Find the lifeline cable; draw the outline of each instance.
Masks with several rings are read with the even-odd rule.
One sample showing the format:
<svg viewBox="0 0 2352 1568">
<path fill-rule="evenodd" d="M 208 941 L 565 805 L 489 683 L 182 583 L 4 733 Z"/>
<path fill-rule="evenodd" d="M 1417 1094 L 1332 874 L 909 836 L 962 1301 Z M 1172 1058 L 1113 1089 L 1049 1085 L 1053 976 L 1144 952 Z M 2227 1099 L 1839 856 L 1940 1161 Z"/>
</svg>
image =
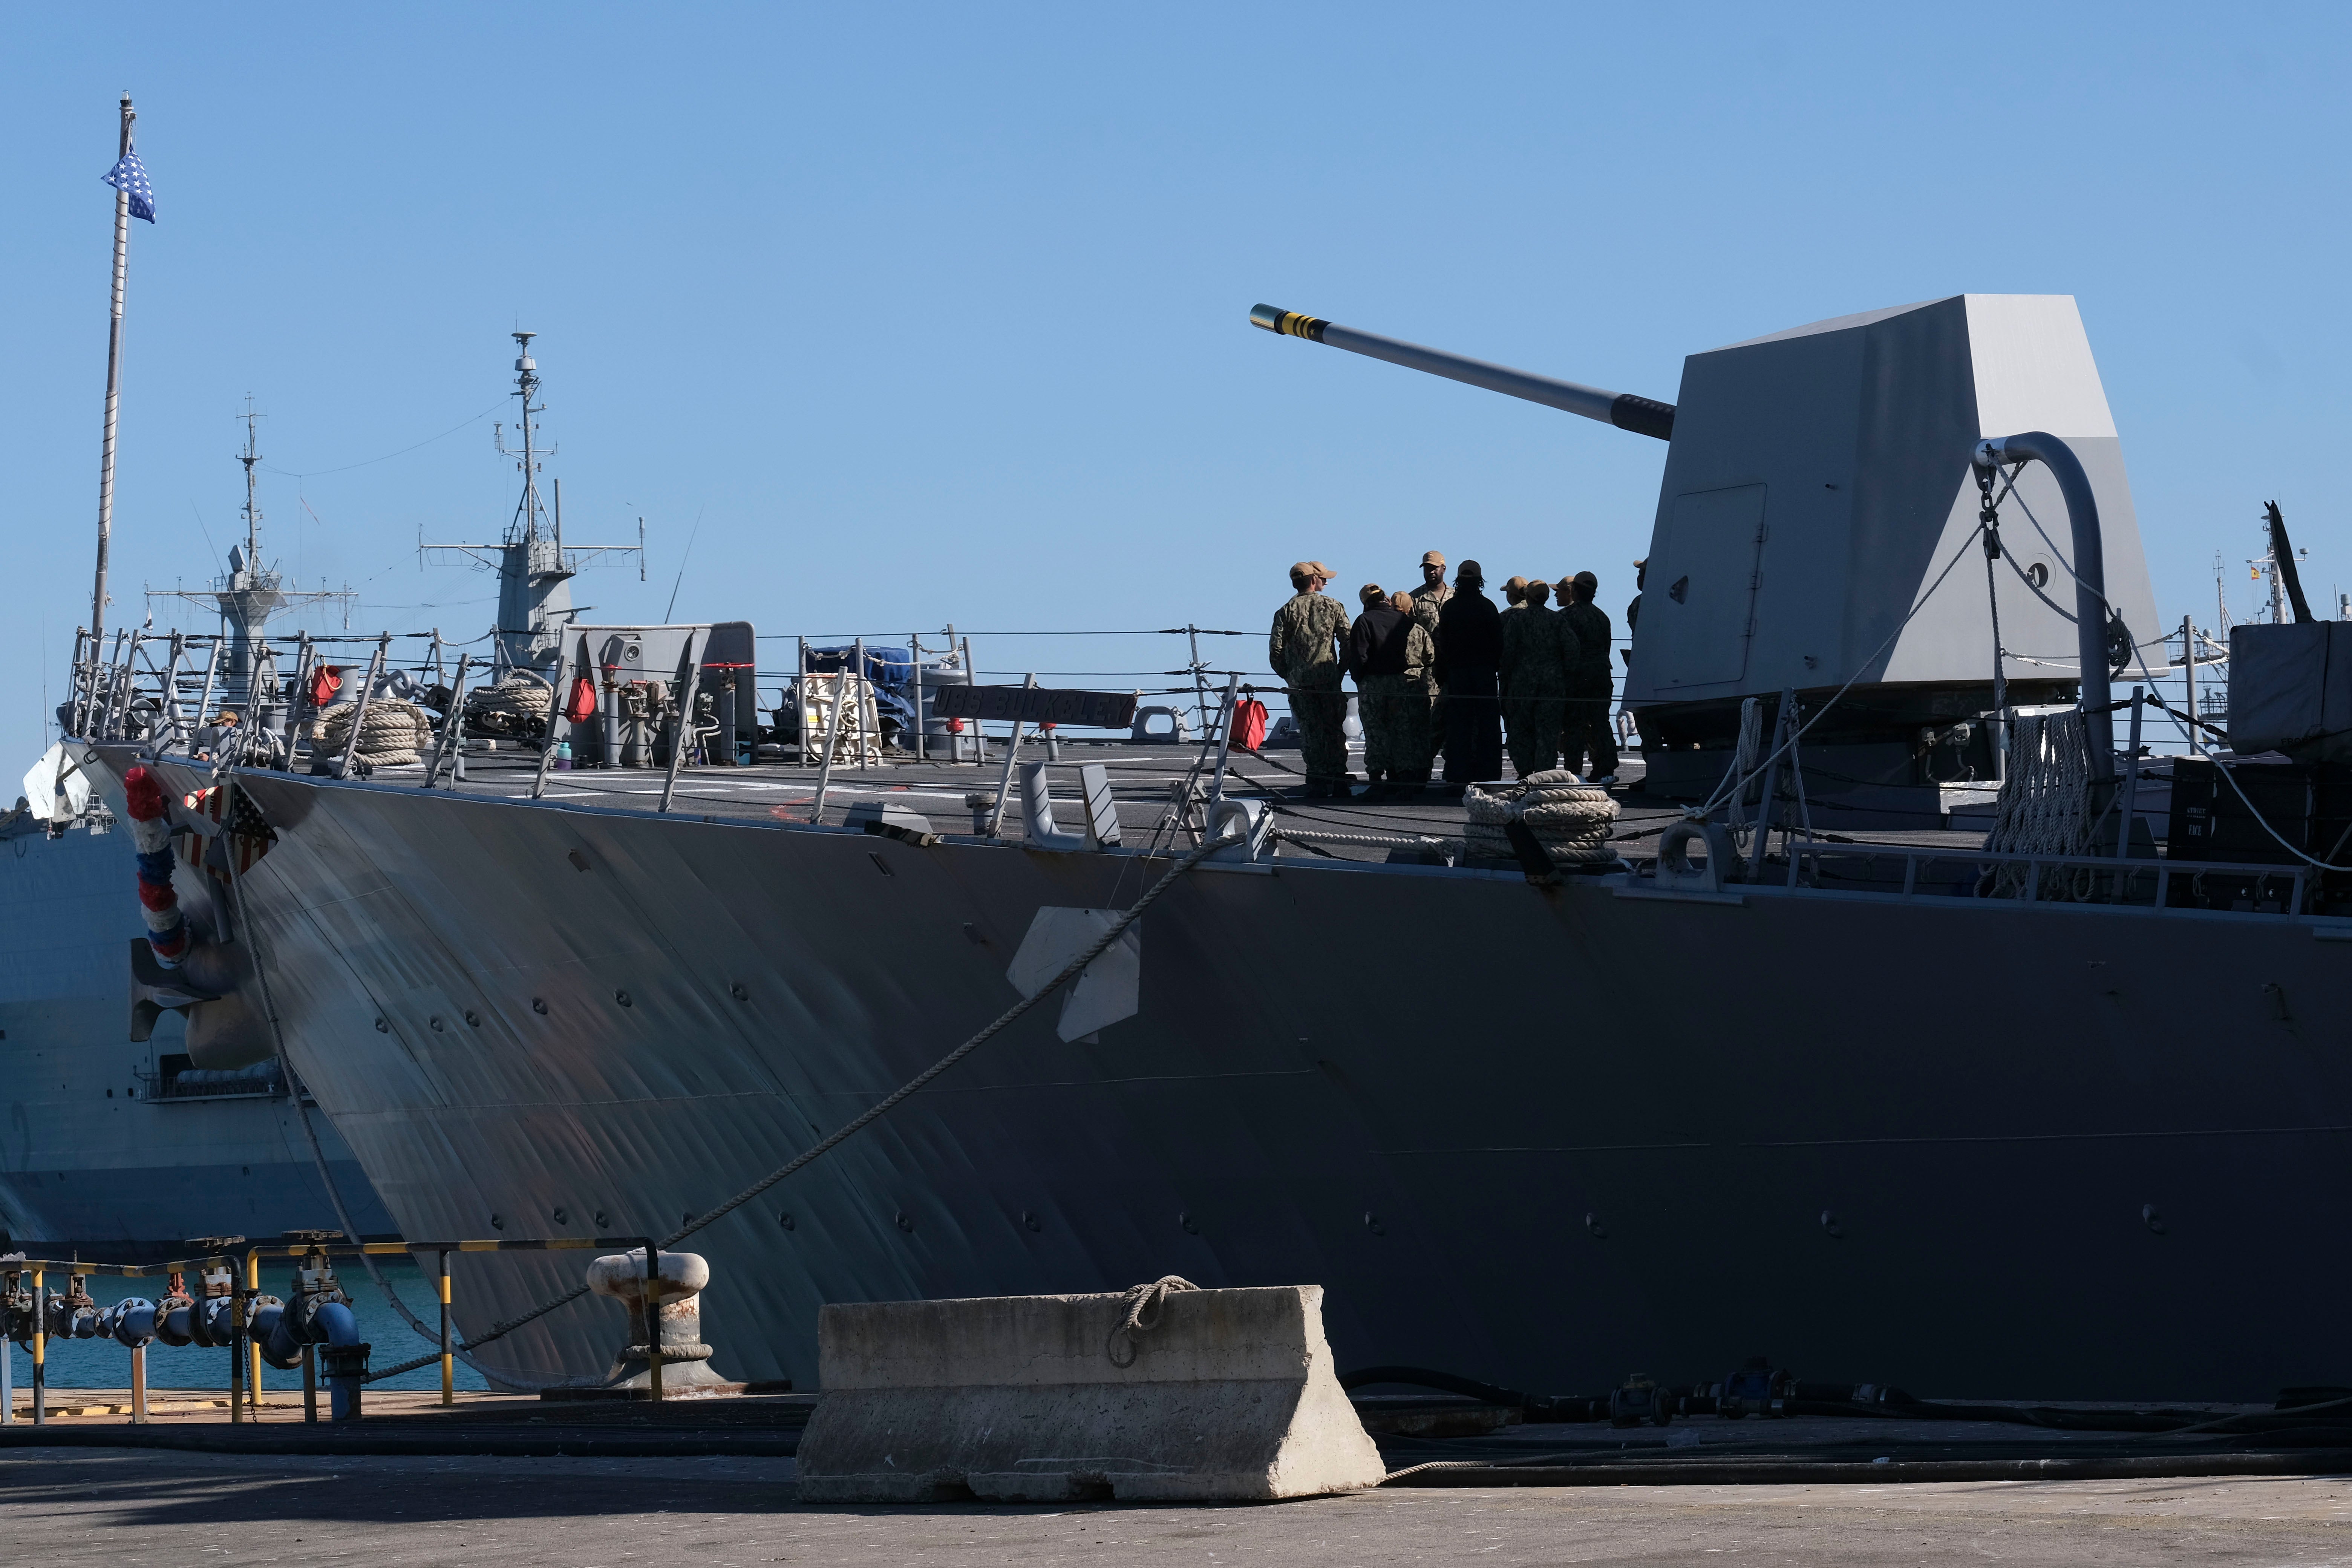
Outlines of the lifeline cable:
<svg viewBox="0 0 2352 1568">
<path fill-rule="evenodd" d="M 668 1248 L 808 1165 L 893 1110 L 1078 975 L 1120 937 L 1140 914 L 1181 876 L 1215 851 L 1244 841 L 1231 835 L 1205 842 L 1175 862 L 1131 907 L 1118 914 L 1099 936 L 1048 982 L 908 1082 L 780 1168 L 677 1230 L 658 1244 L 658 1249 Z M 584 1283 L 452 1349 L 474 1369 L 509 1385 L 525 1386 L 533 1379 L 492 1373 L 471 1358 L 474 1351 L 588 1293 Z M 258 942 L 252 945 L 254 968 L 281 1068 L 291 1086 L 295 1081 Z M 297 1105 L 312 1153 L 346 1236 L 357 1237 L 298 1093 Z M 364 1253 L 362 1257 L 369 1274 L 398 1312 L 420 1336 L 438 1342 L 438 1329 L 429 1329 L 406 1308 Z M 257 934 L 246 916 L 240 876 L 230 855 L 231 884 L 240 928 L 250 940 Z M 376 1376 L 389 1376 L 436 1360 L 439 1352 L 385 1370 Z M 228 782 L 238 783 L 233 767 Z"/>
</svg>

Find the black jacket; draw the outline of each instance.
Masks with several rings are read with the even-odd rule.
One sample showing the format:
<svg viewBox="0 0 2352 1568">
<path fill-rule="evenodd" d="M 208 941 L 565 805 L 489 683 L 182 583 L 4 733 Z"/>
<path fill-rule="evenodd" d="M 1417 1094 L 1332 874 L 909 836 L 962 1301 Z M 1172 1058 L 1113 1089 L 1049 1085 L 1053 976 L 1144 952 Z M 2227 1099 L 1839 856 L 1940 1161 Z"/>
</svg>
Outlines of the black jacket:
<svg viewBox="0 0 2352 1568">
<path fill-rule="evenodd" d="M 1438 647 L 1434 671 L 1442 685 L 1451 670 L 1475 670 L 1492 672 L 1499 668 L 1502 652 L 1498 609 L 1477 590 L 1458 588 L 1440 612 Z"/>
<path fill-rule="evenodd" d="M 1352 625 L 1348 646 L 1348 669 L 1358 680 L 1369 676 L 1395 676 L 1406 673 L 1410 638 L 1415 625 L 1410 617 L 1383 604 L 1366 609 Z"/>
</svg>

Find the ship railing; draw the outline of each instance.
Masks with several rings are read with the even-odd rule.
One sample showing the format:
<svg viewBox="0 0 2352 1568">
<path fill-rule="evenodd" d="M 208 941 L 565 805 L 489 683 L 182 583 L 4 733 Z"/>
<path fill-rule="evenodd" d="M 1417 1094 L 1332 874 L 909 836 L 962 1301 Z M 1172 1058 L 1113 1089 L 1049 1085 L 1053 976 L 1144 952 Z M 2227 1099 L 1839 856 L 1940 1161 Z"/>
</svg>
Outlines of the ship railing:
<svg viewBox="0 0 2352 1568">
<path fill-rule="evenodd" d="M 2303 865 L 2127 858 L 2016 854 L 1988 850 L 1862 844 L 1795 842 L 1789 847 L 1782 885 L 1789 890 L 1893 894 L 1904 898 L 2000 899 L 2022 902 L 2087 903 L 2139 908 L 2157 914 L 2219 910 L 2288 916 L 2305 913 L 2312 872 Z"/>
<path fill-rule="evenodd" d="M 68 689 L 58 713 L 67 735 L 89 742 L 143 742 L 163 752 L 189 752 L 222 707 L 236 707 L 248 727 L 262 722 L 279 736 L 281 749 L 298 752 L 314 708 L 308 699 L 309 678 L 320 663 L 353 668 L 381 647 L 383 672 L 403 674 L 420 689 L 448 688 L 460 647 L 434 632 L 303 634 L 250 639 L 251 668 L 241 675 L 228 668 L 231 637 L 215 633 L 159 631 L 142 627 L 114 630 L 97 639 L 79 630 L 68 668 Z M 909 695 L 923 706 L 926 721 L 910 738 L 920 759 L 982 762 L 978 725 L 964 732 L 929 716 L 928 699 L 934 685 L 976 682 L 985 675 L 1020 675 L 1020 671 L 982 671 L 974 662 L 971 636 L 845 632 L 831 638 L 796 634 L 762 634 L 757 641 L 796 646 L 790 668 L 759 668 L 756 709 L 795 718 L 809 687 L 829 685 L 831 669 L 886 647 L 908 655 Z M 1145 668 L 1060 672 L 1137 694 L 1188 699 L 1199 730 L 1217 723 L 1216 679 L 1232 672 L 1202 654 L 1201 638 L 1247 637 L 1257 634 L 1190 626 L 1099 632 L 997 633 L 998 637 L 1184 637 L 1189 656 L 1178 668 L 1152 659 Z M 1260 690 L 1279 690 L 1279 679 L 1244 668 L 1238 673 Z M 256 672 L 268 672 L 269 687 L 252 690 Z"/>
<path fill-rule="evenodd" d="M 248 1245 L 246 1237 L 198 1237 L 188 1244 L 198 1251 L 190 1257 L 152 1263 L 130 1264 L 0 1256 L 9 1286 L 29 1273 L 33 1310 L 28 1343 L 33 1367 L 33 1420 L 46 1425 L 47 1315 L 44 1287 L 47 1275 L 151 1278 L 207 1273 L 208 1268 L 234 1267 L 242 1254 L 244 1280 L 232 1318 L 233 1338 L 228 1382 L 231 1422 L 258 1421 L 262 1370 L 260 1342 L 247 1330 L 259 1298 L 263 1258 L 387 1257 L 435 1258 L 439 1313 L 437 1351 L 394 1366 L 364 1371 L 362 1382 L 378 1381 L 439 1362 L 442 1405 L 454 1405 L 457 1344 L 452 1316 L 453 1289 L 449 1261 L 452 1253 L 513 1252 L 602 1249 L 643 1255 L 648 1285 L 658 1281 L 660 1246 L 649 1236 L 347 1242 L 340 1231 L 292 1232 L 284 1242 Z M 649 1314 L 646 1352 L 650 1398 L 663 1398 L 661 1337 Z M 144 1344 L 132 1349 L 133 1422 L 146 1424 Z M 313 1345 L 303 1346 L 305 1420 L 317 1421 Z M 14 1406 L 0 1405 L 12 1419 Z"/>
</svg>

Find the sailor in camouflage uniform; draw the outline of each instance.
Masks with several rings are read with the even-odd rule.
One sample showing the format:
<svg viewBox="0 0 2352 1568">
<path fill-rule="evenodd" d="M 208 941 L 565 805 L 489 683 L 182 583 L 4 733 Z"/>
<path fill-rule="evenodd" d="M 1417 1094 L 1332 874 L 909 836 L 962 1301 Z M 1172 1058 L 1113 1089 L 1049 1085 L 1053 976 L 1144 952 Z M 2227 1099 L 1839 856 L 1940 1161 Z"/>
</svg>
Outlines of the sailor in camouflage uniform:
<svg viewBox="0 0 2352 1568">
<path fill-rule="evenodd" d="M 1589 782 L 1603 784 L 1615 784 L 1618 756 L 1611 717 L 1613 696 L 1613 676 L 1610 657 L 1612 632 L 1609 617 L 1593 602 L 1598 584 L 1595 574 L 1582 571 L 1569 581 L 1570 602 L 1557 616 L 1567 674 L 1566 701 L 1561 733 L 1562 766 L 1583 773 Z"/>
<path fill-rule="evenodd" d="M 1436 710 L 1435 639 L 1415 616 L 1416 602 L 1410 594 L 1400 591 L 1391 597 L 1391 607 L 1414 621 L 1415 632 L 1408 640 L 1407 689 L 1418 703 L 1400 745 L 1424 757 L 1433 756 L 1438 742 L 1427 731 Z M 1433 771 L 1425 763 L 1416 773 L 1401 781 L 1418 789 L 1427 787 Z"/>
<path fill-rule="evenodd" d="M 1559 616 L 1547 605 L 1551 586 L 1540 578 L 1523 584 L 1520 605 L 1501 615 L 1502 660 L 1499 672 L 1507 748 L 1517 776 L 1523 778 L 1555 766 L 1566 678 Z"/>
<path fill-rule="evenodd" d="M 1269 638 L 1269 666 L 1284 681 L 1299 733 L 1307 798 L 1346 797 L 1349 793 L 1343 725 L 1346 714 L 1342 658 L 1351 620 L 1339 602 L 1320 593 L 1330 578 L 1330 568 L 1318 562 L 1300 562 L 1291 568 L 1290 576 L 1297 594 L 1276 613 Z"/>
<path fill-rule="evenodd" d="M 1424 630 L 1412 619 L 1412 600 L 1402 592 L 1390 599 L 1377 584 L 1366 584 L 1360 594 L 1364 606 L 1349 637 L 1349 671 L 1355 679 L 1365 740 L 1366 800 L 1381 800 L 1415 793 L 1428 782 L 1428 668 L 1434 651 Z"/>
<path fill-rule="evenodd" d="M 1433 550 L 1425 552 L 1421 563 L 1424 583 L 1411 592 L 1412 619 L 1428 636 L 1433 651 L 1432 667 L 1439 635 L 1439 621 L 1442 609 L 1454 592 L 1445 578 L 1447 563 L 1442 552 Z M 1429 742 L 1427 753 L 1432 762 L 1442 749 L 1444 732 L 1442 692 L 1432 670 L 1430 680 Z"/>
</svg>

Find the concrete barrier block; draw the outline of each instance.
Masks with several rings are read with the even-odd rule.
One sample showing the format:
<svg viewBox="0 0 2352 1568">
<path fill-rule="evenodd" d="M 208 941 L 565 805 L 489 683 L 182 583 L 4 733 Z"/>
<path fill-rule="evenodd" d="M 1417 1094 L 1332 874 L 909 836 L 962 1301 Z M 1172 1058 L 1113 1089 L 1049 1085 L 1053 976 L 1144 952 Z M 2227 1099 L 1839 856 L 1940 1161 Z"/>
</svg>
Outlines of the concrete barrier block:
<svg viewBox="0 0 2352 1568">
<path fill-rule="evenodd" d="M 1108 1496 L 1127 1500 L 1266 1500 L 1356 1489 L 1379 1483 L 1385 1468 L 1337 1380 L 1322 1325 L 1320 1286 L 1178 1291 L 1167 1297 L 1155 1327 L 1119 1342 L 1131 1365 L 1115 1364 L 1108 1346 L 1126 1314 L 1126 1298 L 1114 1294 L 826 1305 L 820 1318 L 821 1399 L 797 1449 L 801 1501 L 898 1503 L 976 1498 L 1013 1501 L 1060 1501 Z"/>
</svg>

